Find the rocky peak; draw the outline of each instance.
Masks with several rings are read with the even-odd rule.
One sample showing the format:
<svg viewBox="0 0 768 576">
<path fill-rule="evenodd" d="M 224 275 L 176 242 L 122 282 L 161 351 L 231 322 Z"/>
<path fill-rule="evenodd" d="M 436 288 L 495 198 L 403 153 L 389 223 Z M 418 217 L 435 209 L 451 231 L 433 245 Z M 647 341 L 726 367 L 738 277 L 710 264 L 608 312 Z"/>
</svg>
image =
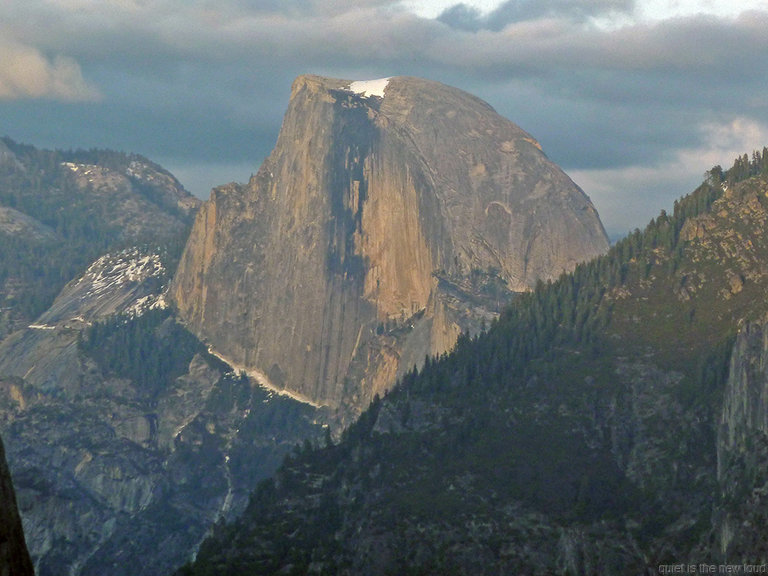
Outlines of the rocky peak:
<svg viewBox="0 0 768 576">
<path fill-rule="evenodd" d="M 128 191 L 179 217 L 186 218 L 200 205 L 199 200 L 187 192 L 175 177 L 160 167 L 139 156 L 135 156 L 125 160 L 126 166 L 119 169 L 113 166 L 75 162 L 63 162 L 62 166 L 70 171 L 80 187 L 92 190 L 98 194 L 113 195 L 119 198 Z"/>
<path fill-rule="evenodd" d="M 301 75 L 293 84 L 290 102 L 275 149 L 248 185 L 216 189 L 199 213 L 171 292 L 187 324 L 222 354 L 238 364 L 263 370 L 275 386 L 288 388 L 322 404 L 363 406 L 378 392 L 392 386 L 396 377 L 425 357 L 449 349 L 463 330 L 477 330 L 482 321 L 492 318 L 506 293 L 530 289 L 538 279 L 549 279 L 606 250 L 609 242 L 588 197 L 544 155 L 536 141 L 523 130 L 497 114 L 488 104 L 457 89 L 423 79 L 400 77 L 362 82 Z"/>
<path fill-rule="evenodd" d="M 136 183 L 149 187 L 153 192 L 161 206 L 167 209 L 175 210 L 186 217 L 196 210 L 200 203 L 198 199 L 187 192 L 182 185 L 171 173 L 157 165 L 139 156 L 135 156 L 129 163 L 125 171 L 125 175 Z"/>
<path fill-rule="evenodd" d="M 604 232 L 589 200 L 562 171 L 549 161 L 536 140 L 521 128 L 497 114 L 487 103 L 461 90 L 421 78 L 397 77 L 365 82 L 353 82 L 303 75 L 294 82 L 287 122 L 295 108 L 305 109 L 317 101 L 325 101 L 359 116 L 368 133 L 364 139 L 370 139 L 371 163 L 391 146 L 406 150 L 402 157 L 380 158 L 377 163 L 362 167 L 374 177 L 359 180 L 375 187 L 377 172 L 403 164 L 407 164 L 422 204 L 433 197 L 437 202 L 442 228 L 427 231 L 444 251 L 438 258 L 443 269 L 459 276 L 466 275 L 474 268 L 496 268 L 511 290 L 525 291 L 533 287 L 538 279 L 552 279 L 578 262 L 604 252 L 608 248 Z"/>
<path fill-rule="evenodd" d="M 138 155 L 103 150 L 53 151 L 16 143 L 9 139 L 0 139 L 0 303 L 0 339 L 28 324 L 46 309 L 66 282 L 82 272 L 88 264 L 107 252 L 130 246 L 148 246 L 170 260 L 176 260 L 187 237 L 193 214 L 201 202 L 189 194 L 173 176 L 161 167 Z"/>
</svg>

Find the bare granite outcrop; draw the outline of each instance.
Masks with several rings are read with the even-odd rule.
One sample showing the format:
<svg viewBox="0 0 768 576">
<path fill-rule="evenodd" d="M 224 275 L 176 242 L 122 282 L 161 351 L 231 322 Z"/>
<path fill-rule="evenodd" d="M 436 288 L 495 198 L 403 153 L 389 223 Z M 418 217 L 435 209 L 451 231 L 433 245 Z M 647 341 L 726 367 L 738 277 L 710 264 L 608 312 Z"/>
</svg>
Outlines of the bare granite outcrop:
<svg viewBox="0 0 768 576">
<path fill-rule="evenodd" d="M 248 184 L 217 187 L 200 211 L 170 292 L 183 320 L 219 353 L 239 365 L 261 370 L 275 385 L 352 416 L 428 354 L 439 354 L 451 348 L 462 331 L 474 332 L 494 317 L 510 293 L 530 290 L 538 280 L 549 280 L 608 249 L 608 240 L 591 201 L 543 152 L 532 136 L 498 114 L 485 102 L 460 90 L 418 78 L 397 77 L 365 83 L 301 75 L 295 82 L 276 148 Z"/>
</svg>

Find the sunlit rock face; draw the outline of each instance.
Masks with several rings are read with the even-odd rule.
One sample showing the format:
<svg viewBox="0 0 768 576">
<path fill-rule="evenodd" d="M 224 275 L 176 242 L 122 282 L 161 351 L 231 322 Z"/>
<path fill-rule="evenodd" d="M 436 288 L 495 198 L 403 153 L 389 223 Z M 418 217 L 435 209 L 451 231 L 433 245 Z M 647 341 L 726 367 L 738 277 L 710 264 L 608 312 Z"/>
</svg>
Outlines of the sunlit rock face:
<svg viewBox="0 0 768 576">
<path fill-rule="evenodd" d="M 189 326 L 227 359 L 262 372 L 272 383 L 325 406 L 351 408 L 351 414 L 395 383 L 396 377 L 429 355 L 449 350 L 462 330 L 474 331 L 494 316 L 511 292 L 527 291 L 540 279 L 550 279 L 607 250 L 606 234 L 589 199 L 542 151 L 535 139 L 474 96 L 435 82 L 405 76 L 362 83 L 302 75 L 295 82 L 276 148 L 248 184 L 218 187 L 200 211 L 172 287 L 172 297 Z"/>
</svg>

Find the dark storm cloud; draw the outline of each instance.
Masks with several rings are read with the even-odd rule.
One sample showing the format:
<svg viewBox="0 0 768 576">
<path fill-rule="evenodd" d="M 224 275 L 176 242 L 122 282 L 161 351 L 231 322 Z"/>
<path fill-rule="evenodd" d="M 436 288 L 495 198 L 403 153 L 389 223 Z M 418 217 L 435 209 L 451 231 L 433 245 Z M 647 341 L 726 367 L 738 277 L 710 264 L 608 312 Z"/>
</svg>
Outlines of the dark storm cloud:
<svg viewBox="0 0 768 576">
<path fill-rule="evenodd" d="M 241 167 L 229 179 L 245 179 L 255 170 L 274 144 L 295 75 L 314 73 L 356 80 L 402 74 L 429 77 L 475 93 L 538 138 L 550 157 L 569 171 L 580 174 L 598 188 L 604 186 L 600 173 L 621 180 L 615 195 L 627 194 L 634 180 L 638 191 L 654 177 L 656 189 L 663 189 L 663 171 L 689 169 L 668 163 L 703 146 L 719 150 L 709 139 L 719 126 L 731 127 L 731 146 L 765 146 L 759 139 L 768 123 L 768 100 L 764 94 L 764 64 L 768 51 L 768 12 L 754 12 L 735 19 L 695 17 L 610 27 L 599 27 L 594 19 L 633 12 L 632 1 L 509 1 L 485 16 L 459 4 L 434 20 L 419 18 L 387 0 L 288 1 L 238 0 L 192 3 L 180 0 L 8 0 L 0 10 L 0 133 L 41 146 L 77 147 L 104 146 L 141 152 L 196 180 L 184 183 L 202 196 L 211 185 L 222 182 L 223 166 Z M 604 220 L 622 222 L 630 218 L 617 214 L 605 201 Z M 669 174 L 670 186 L 680 184 L 679 173 Z M 13 66 L 22 56 L 35 65 Z M 696 179 L 709 166 L 694 167 Z M 671 198 L 689 191 L 674 189 Z"/>
<path fill-rule="evenodd" d="M 634 0 L 509 0 L 488 14 L 484 14 L 475 8 L 462 3 L 448 8 L 437 19 L 454 28 L 467 31 L 477 31 L 484 29 L 500 31 L 510 24 L 547 18 L 552 18 L 582 21 L 597 17 L 631 12 L 635 4 Z"/>
</svg>

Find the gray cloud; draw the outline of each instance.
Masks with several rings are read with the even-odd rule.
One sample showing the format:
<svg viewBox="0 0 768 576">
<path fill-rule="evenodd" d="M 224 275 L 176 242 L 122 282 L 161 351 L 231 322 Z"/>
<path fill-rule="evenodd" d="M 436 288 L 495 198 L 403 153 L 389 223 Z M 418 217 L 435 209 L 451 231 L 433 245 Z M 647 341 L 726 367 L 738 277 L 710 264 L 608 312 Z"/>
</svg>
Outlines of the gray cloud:
<svg viewBox="0 0 768 576">
<path fill-rule="evenodd" d="M 633 12 L 635 0 L 509 0 L 487 15 L 470 6 L 461 3 L 447 9 L 439 16 L 438 20 L 456 29 L 475 32 L 484 29 L 499 31 L 511 24 L 547 18 L 565 19 L 572 21 L 583 21 L 601 16 Z"/>
<path fill-rule="evenodd" d="M 768 126 L 768 106 L 762 71 L 768 51 L 768 12 L 754 12 L 735 19 L 695 17 L 601 29 L 592 19 L 613 13 L 632 13 L 632 1 L 510 1 L 485 17 L 459 4 L 434 21 L 417 17 L 388 0 L 293 1 L 231 0 L 192 3 L 180 0 L 112 1 L 82 0 L 54 3 L 37 0 L 8 0 L 1 10 L 0 38 L 12 28 L 18 45 L 33 51 L 49 71 L 58 70 L 83 97 L 100 93 L 101 101 L 79 102 L 49 88 L 44 106 L 29 92 L 15 91 L 14 100 L 0 100 L 3 134 L 41 146 L 76 147 L 104 146 L 141 152 L 194 179 L 184 183 L 201 196 L 229 167 L 240 167 L 230 179 L 245 178 L 255 170 L 274 144 L 295 75 L 308 72 L 352 79 L 373 78 L 400 74 L 430 77 L 476 94 L 538 138 L 551 158 L 599 188 L 605 210 L 597 203 L 608 228 L 623 228 L 628 218 L 615 207 L 631 205 L 614 200 L 631 189 L 635 200 L 652 172 L 655 194 L 645 204 L 654 204 L 665 188 L 663 171 L 668 170 L 668 194 L 673 199 L 688 191 L 677 186 L 699 178 L 708 167 L 678 160 L 707 141 L 708 149 L 725 155 L 719 163 L 729 164 L 732 154 L 763 146 L 761 130 L 740 130 L 738 126 Z M 708 139 L 714 126 L 735 126 L 732 147 L 721 148 Z M 614 178 L 616 189 L 610 193 L 605 178 Z M 0 95 L 5 76 L 0 63 Z"/>
<path fill-rule="evenodd" d="M 481 11 L 477 8 L 463 4 L 457 4 L 445 10 L 438 16 L 437 20 L 459 30 L 475 32 L 488 27 L 486 20 Z"/>
</svg>

